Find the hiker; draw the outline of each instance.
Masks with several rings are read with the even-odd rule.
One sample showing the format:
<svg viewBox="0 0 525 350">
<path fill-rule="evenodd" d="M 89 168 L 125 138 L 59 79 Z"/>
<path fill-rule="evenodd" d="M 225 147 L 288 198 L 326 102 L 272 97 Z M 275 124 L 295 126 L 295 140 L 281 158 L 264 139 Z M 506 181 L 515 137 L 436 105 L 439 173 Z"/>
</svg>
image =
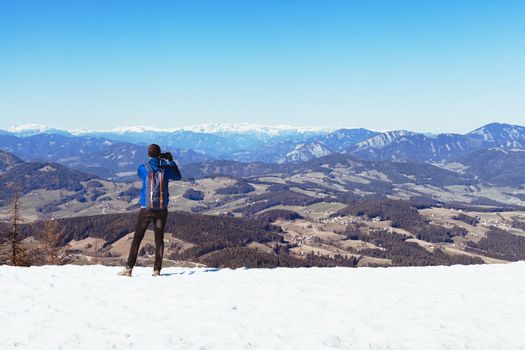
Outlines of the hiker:
<svg viewBox="0 0 525 350">
<path fill-rule="evenodd" d="M 181 176 L 180 172 L 170 152 L 162 153 L 159 145 L 155 144 L 151 144 L 148 148 L 148 153 L 149 159 L 138 167 L 138 175 L 142 181 L 142 186 L 140 198 L 140 210 L 126 266 L 118 275 L 131 277 L 133 268 L 136 262 L 139 248 L 145 233 L 150 223 L 153 222 L 155 239 L 155 259 L 153 276 L 160 276 L 164 249 L 164 231 L 168 213 L 167 208 L 169 199 L 168 186 L 169 180 L 180 180 Z"/>
</svg>

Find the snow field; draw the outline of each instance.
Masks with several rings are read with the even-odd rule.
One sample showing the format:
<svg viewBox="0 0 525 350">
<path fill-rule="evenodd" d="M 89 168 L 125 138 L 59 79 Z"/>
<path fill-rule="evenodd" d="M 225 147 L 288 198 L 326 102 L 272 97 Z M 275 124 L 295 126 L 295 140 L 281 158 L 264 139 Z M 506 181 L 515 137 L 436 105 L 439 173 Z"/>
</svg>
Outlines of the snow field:
<svg viewBox="0 0 525 350">
<path fill-rule="evenodd" d="M 91 349 L 399 349 L 429 350 L 436 349 L 479 349 L 502 350 L 525 349 L 525 262 L 503 265 L 491 265 L 413 268 L 380 268 L 244 269 L 234 270 L 165 268 L 161 277 L 153 278 L 149 268 L 135 268 L 133 279 L 115 276 L 119 268 L 96 266 L 53 266 L 22 268 L 0 266 L 0 349 Z"/>
</svg>

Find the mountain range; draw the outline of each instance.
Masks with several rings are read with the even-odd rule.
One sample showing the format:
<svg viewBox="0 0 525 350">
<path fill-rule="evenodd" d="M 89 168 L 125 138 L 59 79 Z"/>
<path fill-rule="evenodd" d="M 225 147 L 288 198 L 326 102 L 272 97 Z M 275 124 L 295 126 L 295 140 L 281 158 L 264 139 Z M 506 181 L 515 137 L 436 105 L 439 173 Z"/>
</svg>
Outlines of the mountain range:
<svg viewBox="0 0 525 350">
<path fill-rule="evenodd" d="M 199 264 L 228 267 L 327 266 L 386 266 L 497 263 L 522 259 L 525 245 L 525 127 L 494 123 L 465 134 L 424 134 L 407 131 L 378 132 L 365 129 L 312 129 L 226 127 L 162 130 L 147 128 L 129 128 L 100 132 L 78 132 L 46 128 L 13 128 L 0 133 L 0 219 L 0 249 L 7 249 L 2 240 L 11 219 L 13 194 L 18 194 L 22 204 L 19 213 L 26 223 L 20 228 L 31 240 L 41 236 L 42 220 L 54 218 L 68 235 L 62 244 L 69 244 L 66 254 L 70 262 L 83 263 L 95 258 L 105 264 L 123 264 L 139 203 L 141 182 L 136 178 L 136 169 L 146 156 L 147 144 L 154 142 L 171 151 L 181 167 L 183 179 L 169 184 L 172 223 L 166 227 L 170 241 L 165 252 L 170 264 Z M 152 247 L 146 243 L 140 254 L 141 263 L 147 263 Z"/>
<path fill-rule="evenodd" d="M 521 158 L 516 152 L 525 148 L 525 127 L 500 123 L 491 123 L 465 134 L 444 133 L 432 135 L 402 130 L 380 132 L 359 128 L 352 129 L 298 128 L 283 126 L 272 127 L 246 124 L 235 125 L 227 124 L 216 124 L 174 129 L 160 129 L 148 127 L 124 127 L 104 131 L 82 130 L 68 130 L 37 125 L 19 126 L 0 131 L 0 149 L 11 153 L 25 160 L 57 162 L 66 166 L 105 178 L 125 180 L 133 177 L 137 166 L 146 156 L 146 144 L 158 143 L 166 150 L 170 150 L 181 165 L 216 160 L 228 160 L 246 163 L 259 162 L 273 164 L 296 164 L 335 154 L 346 154 L 360 159 L 373 161 L 384 160 L 425 162 L 435 164 L 468 163 L 470 154 L 479 156 L 489 149 L 499 149 Z"/>
</svg>

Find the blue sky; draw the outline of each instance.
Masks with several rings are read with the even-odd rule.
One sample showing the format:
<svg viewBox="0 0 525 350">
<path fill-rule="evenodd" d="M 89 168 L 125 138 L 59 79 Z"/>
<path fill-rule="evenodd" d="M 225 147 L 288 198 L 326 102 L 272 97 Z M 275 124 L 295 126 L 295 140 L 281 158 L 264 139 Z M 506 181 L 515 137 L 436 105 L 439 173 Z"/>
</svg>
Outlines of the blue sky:
<svg viewBox="0 0 525 350">
<path fill-rule="evenodd" d="M 525 1 L 423 1 L 330 0 L 310 1 L 229 1 L 213 0 L 163 1 L 103 0 L 51 1 L 0 0 L 0 129 L 14 124 L 37 123 L 68 128 L 104 129 L 124 125 L 144 125 L 171 127 L 217 122 L 363 127 L 380 130 L 393 129 L 466 132 L 492 120 L 525 125 Z"/>
</svg>

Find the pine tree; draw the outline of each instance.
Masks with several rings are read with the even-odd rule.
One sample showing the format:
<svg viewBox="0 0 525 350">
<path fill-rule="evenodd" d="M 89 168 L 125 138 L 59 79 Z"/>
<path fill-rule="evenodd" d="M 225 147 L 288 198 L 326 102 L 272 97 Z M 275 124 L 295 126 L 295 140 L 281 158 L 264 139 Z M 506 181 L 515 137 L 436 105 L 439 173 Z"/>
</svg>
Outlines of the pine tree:
<svg viewBox="0 0 525 350">
<path fill-rule="evenodd" d="M 100 253 L 101 249 L 99 240 L 97 239 L 95 239 L 93 248 L 93 252 L 92 261 L 95 265 L 100 263 L 99 259 L 100 257 Z"/>
<path fill-rule="evenodd" d="M 43 256 L 43 260 L 48 264 L 55 265 L 60 264 L 61 260 L 60 254 L 62 249 L 60 247 L 60 243 L 62 238 L 64 234 L 64 229 L 58 229 L 57 221 L 52 219 L 47 221 L 43 223 L 43 228 L 39 237 L 40 247 L 40 251 Z"/>
<path fill-rule="evenodd" d="M 20 224 L 22 220 L 20 216 L 21 204 L 21 200 L 19 187 L 15 185 L 10 187 L 12 191 L 11 210 L 11 215 L 10 226 L 6 237 L 8 248 L 6 262 L 14 266 L 30 266 L 30 260 L 25 246 L 23 242 L 24 238 L 20 231 Z"/>
</svg>

